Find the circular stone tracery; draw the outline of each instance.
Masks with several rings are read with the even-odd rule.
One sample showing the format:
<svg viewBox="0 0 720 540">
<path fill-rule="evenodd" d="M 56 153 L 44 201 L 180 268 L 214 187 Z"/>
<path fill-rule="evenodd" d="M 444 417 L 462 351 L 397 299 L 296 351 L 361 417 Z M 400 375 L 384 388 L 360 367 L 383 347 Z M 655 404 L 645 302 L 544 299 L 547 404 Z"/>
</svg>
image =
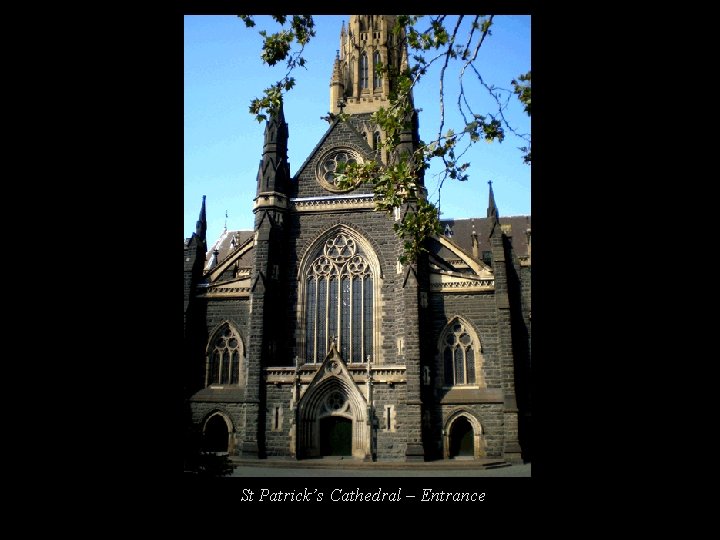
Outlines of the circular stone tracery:
<svg viewBox="0 0 720 540">
<path fill-rule="evenodd" d="M 354 187 L 342 189 L 337 186 L 337 181 L 336 174 L 340 173 L 347 164 L 355 163 L 362 164 L 363 160 L 357 152 L 348 148 L 343 148 L 339 149 L 334 149 L 326 153 L 318 162 L 316 168 L 316 177 L 325 188 L 334 192 L 342 192 L 351 191 Z"/>
<path fill-rule="evenodd" d="M 331 411 L 338 411 L 342 409 L 345 404 L 345 398 L 341 393 L 336 391 L 329 395 L 326 401 L 327 408 Z"/>
</svg>

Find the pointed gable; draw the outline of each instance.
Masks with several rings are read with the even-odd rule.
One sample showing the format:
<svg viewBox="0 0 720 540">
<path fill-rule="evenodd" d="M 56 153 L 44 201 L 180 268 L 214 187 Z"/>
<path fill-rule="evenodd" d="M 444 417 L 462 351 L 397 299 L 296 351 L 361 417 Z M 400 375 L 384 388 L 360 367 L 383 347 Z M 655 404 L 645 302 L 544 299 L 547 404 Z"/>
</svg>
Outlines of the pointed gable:
<svg viewBox="0 0 720 540">
<path fill-rule="evenodd" d="M 294 176 L 291 197 L 305 198 L 310 197 L 330 197 L 347 194 L 352 195 L 372 193 L 372 186 L 366 185 L 344 192 L 329 189 L 320 179 L 320 165 L 336 151 L 345 150 L 362 161 L 367 161 L 375 158 L 375 154 L 368 143 L 367 136 L 362 133 L 363 125 L 369 119 L 359 118 L 351 118 L 346 121 L 335 119 L 328 129 Z"/>
<path fill-rule="evenodd" d="M 437 292 L 453 292 L 464 293 L 485 292 L 494 290 L 494 273 L 491 267 L 475 259 L 452 241 L 444 236 L 429 238 L 426 244 L 429 252 L 430 272 L 430 282 L 431 290 Z"/>
<path fill-rule="evenodd" d="M 204 275 L 205 282 L 199 285 L 198 296 L 203 298 L 222 297 L 247 297 L 250 289 L 250 275 L 254 253 L 254 234 L 250 231 L 229 231 L 225 230 L 207 253 L 206 264 Z"/>
<path fill-rule="evenodd" d="M 333 339 L 330 349 L 322 363 L 300 399 L 301 403 L 305 397 L 313 394 L 317 388 L 324 386 L 329 383 L 334 383 L 333 386 L 337 384 L 345 389 L 347 395 L 356 394 L 365 406 L 366 400 L 364 394 L 354 381 L 337 347 L 336 343 Z"/>
<path fill-rule="evenodd" d="M 233 263 L 239 263 L 241 267 L 250 269 L 252 265 L 252 249 L 254 246 L 253 238 L 254 234 L 253 231 L 241 231 L 225 230 L 218 239 L 208 251 L 206 255 L 206 260 L 205 273 L 210 275 L 211 281 L 218 279 L 219 275 Z M 210 262 L 213 256 L 214 251 L 217 251 L 217 264 L 211 268 Z"/>
</svg>

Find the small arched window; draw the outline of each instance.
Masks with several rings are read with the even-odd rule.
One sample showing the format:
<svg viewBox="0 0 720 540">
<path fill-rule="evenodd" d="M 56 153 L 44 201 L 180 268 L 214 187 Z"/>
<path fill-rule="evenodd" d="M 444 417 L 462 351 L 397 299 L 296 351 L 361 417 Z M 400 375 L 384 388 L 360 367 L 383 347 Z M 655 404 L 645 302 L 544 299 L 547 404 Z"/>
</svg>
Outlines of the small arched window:
<svg viewBox="0 0 720 540">
<path fill-rule="evenodd" d="M 382 75 L 377 70 L 380 63 L 380 53 L 376 50 L 373 55 L 374 82 L 374 89 L 380 89 L 382 82 Z"/>
<path fill-rule="evenodd" d="M 467 324 L 456 317 L 448 325 L 441 334 L 439 348 L 444 368 L 444 376 L 445 386 L 470 385 L 484 385 L 482 374 L 482 358 L 479 350 L 480 345 L 474 333 Z"/>
<path fill-rule="evenodd" d="M 380 142 L 381 140 L 379 131 L 375 131 L 373 134 L 373 138 L 372 149 L 375 151 L 379 150 L 380 146 Z"/>
<path fill-rule="evenodd" d="M 368 59 L 367 55 L 364 51 L 360 58 L 360 86 L 362 90 L 368 88 Z"/>
<path fill-rule="evenodd" d="M 207 381 L 206 386 L 214 385 L 235 384 L 239 384 L 240 372 L 240 359 L 242 352 L 242 343 L 237 333 L 233 331 L 226 322 L 215 334 L 211 340 L 208 349 L 208 360 Z"/>
</svg>

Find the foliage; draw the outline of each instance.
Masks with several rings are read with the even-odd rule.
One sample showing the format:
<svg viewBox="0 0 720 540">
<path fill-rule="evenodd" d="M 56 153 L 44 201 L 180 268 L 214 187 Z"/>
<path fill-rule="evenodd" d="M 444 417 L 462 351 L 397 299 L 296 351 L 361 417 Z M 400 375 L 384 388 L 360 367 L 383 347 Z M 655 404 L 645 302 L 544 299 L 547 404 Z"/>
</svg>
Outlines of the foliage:
<svg viewBox="0 0 720 540">
<path fill-rule="evenodd" d="M 185 434 L 185 439 L 183 449 L 183 463 L 185 473 L 211 477 L 226 476 L 231 475 L 234 469 L 228 453 L 224 452 L 210 452 L 204 447 L 201 434 L 199 432 L 188 430 Z"/>
<path fill-rule="evenodd" d="M 199 447 L 193 447 L 190 449 L 186 449 L 184 461 L 184 469 L 187 473 L 210 477 L 227 476 L 232 474 L 234 467 L 227 453 L 218 453 L 201 451 Z"/>
<path fill-rule="evenodd" d="M 253 99 L 250 106 L 250 111 L 260 123 L 265 121 L 279 110 L 283 91 L 287 92 L 295 86 L 295 79 L 289 75 L 296 67 L 305 67 L 306 59 L 302 56 L 305 46 L 315 34 L 314 21 L 311 15 L 293 15 L 290 24 L 290 30 L 283 30 L 269 35 L 264 31 L 259 32 L 263 39 L 263 46 L 261 56 L 262 61 L 270 66 L 274 66 L 279 62 L 285 60 L 287 64 L 287 71 L 282 79 L 263 91 L 264 97 Z M 239 15 L 247 27 L 254 27 L 255 23 L 251 15 Z M 272 15 L 273 19 L 283 26 L 287 21 L 287 15 Z M 291 48 L 294 42 L 298 44 L 299 50 L 291 54 Z"/>
<path fill-rule="evenodd" d="M 211 476 L 215 477 L 220 476 L 228 476 L 232 474 L 234 467 L 230 461 L 228 454 L 222 453 L 204 452 L 200 454 L 197 473 L 202 476 Z"/>
<path fill-rule="evenodd" d="M 513 95 L 522 103 L 527 114 L 531 115 L 531 71 L 511 81 L 512 90 L 487 84 L 475 65 L 480 49 L 491 32 L 494 16 L 459 16 L 451 29 L 446 23 L 447 15 L 398 15 L 392 32 L 408 52 L 408 66 L 402 70 L 380 65 L 376 69 L 392 81 L 389 107 L 374 112 L 372 119 L 385 132 L 386 138 L 382 145 L 391 157 L 386 164 L 376 161 L 349 165 L 338 171 L 338 187 L 348 188 L 365 183 L 373 184 L 376 210 L 402 213 L 394 226 L 396 234 L 403 240 L 404 253 L 400 259 L 403 264 L 414 263 L 424 250 L 424 238 L 441 233 L 438 208 L 428 200 L 421 185 L 424 171 L 428 169 L 433 158 L 441 160 L 444 167 L 438 193 L 446 179 L 467 181 L 470 162 L 462 162 L 462 157 L 472 145 L 480 141 L 502 143 L 507 130 L 526 141 L 527 145 L 520 148 L 525 163 L 531 163 L 530 135 L 518 133 L 506 120 L 504 114 Z M 315 34 L 312 15 L 292 16 L 289 31 L 284 28 L 288 16 L 274 14 L 274 18 L 284 29 L 269 35 L 260 31 L 263 40 L 262 61 L 271 66 L 283 60 L 287 61 L 287 71 L 284 78 L 264 90 L 264 96 L 251 101 L 250 111 L 260 123 L 278 110 L 283 94 L 293 88 L 296 80 L 290 75 L 295 68 L 305 66 L 304 47 Z M 435 139 L 427 143 L 420 141 L 419 147 L 411 153 L 401 143 L 401 135 L 412 131 L 413 118 L 417 113 L 412 104 L 412 90 L 428 72 L 428 68 L 436 62 L 440 62 L 440 123 Z M 444 83 L 447 69 L 451 61 L 460 65 L 459 72 L 460 88 L 456 103 L 464 122 L 462 129 L 445 131 L 445 100 Z M 463 85 L 466 72 L 472 73 L 497 103 L 497 109 L 483 114 L 474 112 Z M 462 35 L 461 24 L 466 17 L 472 20 L 467 35 Z M 250 15 L 239 15 L 248 27 L 256 25 Z M 340 121 L 346 120 L 348 115 L 340 114 Z M 329 113 L 327 118 L 331 120 L 338 117 Z M 300 49 L 291 53 L 294 43 Z"/>
</svg>

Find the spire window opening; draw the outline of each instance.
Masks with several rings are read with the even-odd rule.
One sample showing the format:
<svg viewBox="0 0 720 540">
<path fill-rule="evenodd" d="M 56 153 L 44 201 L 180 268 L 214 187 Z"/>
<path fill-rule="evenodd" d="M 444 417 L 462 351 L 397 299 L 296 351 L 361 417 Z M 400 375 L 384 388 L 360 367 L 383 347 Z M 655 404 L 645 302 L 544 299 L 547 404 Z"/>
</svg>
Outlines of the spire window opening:
<svg viewBox="0 0 720 540">
<path fill-rule="evenodd" d="M 380 64 L 380 53 L 376 50 L 373 55 L 374 82 L 373 85 L 374 89 L 377 89 L 381 88 L 382 80 L 382 74 L 377 71 L 378 67 Z"/>
<path fill-rule="evenodd" d="M 361 89 L 368 89 L 368 59 L 367 55 L 364 51 L 360 58 L 360 85 Z"/>
</svg>

